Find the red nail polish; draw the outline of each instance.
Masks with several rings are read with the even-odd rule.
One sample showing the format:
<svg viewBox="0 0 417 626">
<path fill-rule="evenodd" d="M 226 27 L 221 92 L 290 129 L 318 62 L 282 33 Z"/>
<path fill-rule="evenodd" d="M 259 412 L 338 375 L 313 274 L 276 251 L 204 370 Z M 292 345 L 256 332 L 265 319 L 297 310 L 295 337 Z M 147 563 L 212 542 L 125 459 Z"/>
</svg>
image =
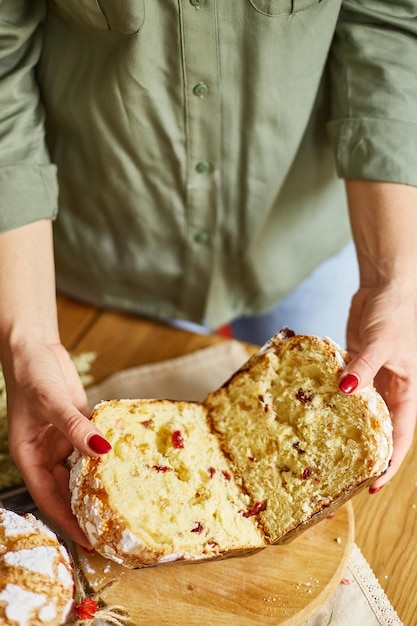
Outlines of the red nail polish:
<svg viewBox="0 0 417 626">
<path fill-rule="evenodd" d="M 369 494 L 373 495 L 380 491 L 383 487 L 385 485 L 383 485 L 379 487 L 370 487 L 369 490 Z"/>
<path fill-rule="evenodd" d="M 102 436 L 95 434 L 89 438 L 88 443 L 89 446 L 94 453 L 101 454 L 105 454 L 109 452 L 112 448 L 109 442 L 107 442 Z"/>
<path fill-rule="evenodd" d="M 347 374 L 339 383 L 339 388 L 343 393 L 348 394 L 353 393 L 357 387 L 359 383 L 359 381 L 358 377 L 354 374 Z"/>
</svg>

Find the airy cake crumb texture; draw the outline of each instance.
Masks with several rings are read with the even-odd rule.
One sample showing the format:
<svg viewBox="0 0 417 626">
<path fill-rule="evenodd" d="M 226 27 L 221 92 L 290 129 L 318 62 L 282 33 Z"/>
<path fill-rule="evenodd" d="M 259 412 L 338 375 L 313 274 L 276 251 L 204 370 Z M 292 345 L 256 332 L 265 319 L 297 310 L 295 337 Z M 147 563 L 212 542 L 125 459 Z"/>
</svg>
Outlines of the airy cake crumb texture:
<svg viewBox="0 0 417 626">
<path fill-rule="evenodd" d="M 344 361 L 339 347 L 330 341 L 312 337 L 296 336 L 275 344 L 258 356 L 251 366 L 239 373 L 219 391 L 210 394 L 206 402 L 213 425 L 221 436 L 222 443 L 246 489 L 256 501 L 265 502 L 266 508 L 259 516 L 270 541 L 274 543 L 318 512 L 330 506 L 337 497 L 341 497 L 386 469 L 390 453 L 390 421 L 386 407 L 375 391 L 369 389 L 362 393 L 347 396 L 338 390 L 338 382 Z"/>
</svg>

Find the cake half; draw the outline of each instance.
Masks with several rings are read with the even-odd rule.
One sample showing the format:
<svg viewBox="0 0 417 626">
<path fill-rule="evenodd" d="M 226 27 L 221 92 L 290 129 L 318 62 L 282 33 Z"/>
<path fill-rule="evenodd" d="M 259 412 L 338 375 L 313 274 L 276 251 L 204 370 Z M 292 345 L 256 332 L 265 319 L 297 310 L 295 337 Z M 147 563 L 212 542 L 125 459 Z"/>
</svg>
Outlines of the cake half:
<svg viewBox="0 0 417 626">
<path fill-rule="evenodd" d="M 243 491 L 240 479 L 234 476 L 230 464 L 222 452 L 217 437 L 209 430 L 206 407 L 198 403 L 174 402 L 163 400 L 119 400 L 101 403 L 93 410 L 92 419 L 113 447 L 105 457 L 93 458 L 79 455 L 71 473 L 72 505 L 81 527 L 96 551 L 131 568 L 177 560 L 191 560 L 215 557 L 229 551 L 253 549 L 266 546 L 266 540 L 255 522 L 243 514 L 251 508 L 251 497 Z"/>
</svg>

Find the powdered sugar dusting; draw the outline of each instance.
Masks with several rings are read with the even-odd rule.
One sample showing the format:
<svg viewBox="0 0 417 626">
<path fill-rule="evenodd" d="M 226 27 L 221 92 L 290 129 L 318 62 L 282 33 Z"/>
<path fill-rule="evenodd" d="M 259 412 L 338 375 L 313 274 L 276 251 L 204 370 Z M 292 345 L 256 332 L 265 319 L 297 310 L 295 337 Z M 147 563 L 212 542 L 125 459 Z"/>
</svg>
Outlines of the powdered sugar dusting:
<svg viewBox="0 0 417 626">
<path fill-rule="evenodd" d="M 15 514 L 14 512 L 5 509 L 0 512 L 2 522 L 3 522 L 6 537 L 10 537 L 19 535 L 24 534 L 34 534 L 34 528 L 31 518 L 27 519 L 24 517 Z"/>
<path fill-rule="evenodd" d="M 0 593 L 0 601 L 6 602 L 5 613 L 7 618 L 14 621 L 20 626 L 30 626 L 30 622 L 33 611 L 44 604 L 45 604 L 46 600 L 45 596 L 24 590 L 19 585 L 7 584 L 5 588 Z"/>
<path fill-rule="evenodd" d="M 61 584 L 66 587 L 72 587 L 74 583 L 73 582 L 73 578 L 71 574 L 68 570 L 63 563 L 59 563 L 58 566 L 58 579 Z"/>
<path fill-rule="evenodd" d="M 346 363 L 340 352 L 337 349 L 335 352 L 335 356 L 338 363 L 341 368 L 344 368 L 346 365 Z"/>
<path fill-rule="evenodd" d="M 4 545 L 0 557 L 0 566 L 2 573 L 2 580 L 0 584 L 0 601 L 5 622 L 19 626 L 31 626 L 35 623 L 54 624 L 63 624 L 72 608 L 74 600 L 74 587 L 73 564 L 68 552 L 51 529 L 30 513 L 22 516 L 10 510 L 0 508 L 0 525 Z M 48 545 L 39 545 L 43 541 Z"/>
<path fill-rule="evenodd" d="M 378 404 L 377 400 L 375 396 L 371 396 L 368 400 L 367 404 L 369 411 L 376 415 L 378 415 Z"/>
<path fill-rule="evenodd" d="M 9 552 L 4 557 L 4 561 L 7 565 L 20 567 L 25 569 L 45 575 L 51 578 L 54 578 L 54 562 L 57 556 L 57 552 L 55 547 L 38 546 L 30 549 L 25 549 L 15 552 Z"/>
<path fill-rule="evenodd" d="M 343 369 L 346 367 L 346 362 L 343 356 L 344 351 L 340 345 L 335 341 L 331 338 L 325 335 L 324 340 L 327 341 L 334 349 L 334 351 L 335 357 L 340 367 Z"/>
<path fill-rule="evenodd" d="M 50 621 L 55 618 L 57 614 L 55 606 L 53 604 L 49 604 L 43 607 L 42 607 L 40 611 L 39 612 L 39 616 L 40 620 L 45 622 Z"/>
<path fill-rule="evenodd" d="M 140 544 L 135 536 L 129 531 L 123 530 L 121 539 L 118 544 L 120 548 L 123 552 L 132 552 L 140 546 Z"/>
<path fill-rule="evenodd" d="M 54 534 L 46 525 L 31 514 L 30 513 L 24 516 L 19 515 L 14 512 L 7 509 L 1 509 L 0 514 L 0 519 L 3 523 L 5 535 L 7 537 L 11 537 L 21 535 L 28 535 L 36 533 L 40 531 L 51 538 L 55 538 Z"/>
</svg>

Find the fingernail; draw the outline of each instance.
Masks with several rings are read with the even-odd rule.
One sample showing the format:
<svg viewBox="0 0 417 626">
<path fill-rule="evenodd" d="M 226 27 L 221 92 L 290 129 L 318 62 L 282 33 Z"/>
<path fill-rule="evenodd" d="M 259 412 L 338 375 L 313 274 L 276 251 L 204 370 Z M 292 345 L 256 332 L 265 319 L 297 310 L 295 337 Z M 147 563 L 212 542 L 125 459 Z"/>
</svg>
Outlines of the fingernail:
<svg viewBox="0 0 417 626">
<path fill-rule="evenodd" d="M 359 383 L 359 378 L 354 374 L 347 374 L 339 383 L 339 388 L 343 393 L 348 394 L 354 392 L 357 387 Z"/>
<path fill-rule="evenodd" d="M 369 490 L 369 494 L 373 495 L 380 491 L 383 487 L 385 485 L 383 485 L 379 487 L 370 487 Z"/>
<path fill-rule="evenodd" d="M 105 439 L 101 435 L 95 434 L 89 438 L 88 443 L 89 446 L 94 453 L 101 454 L 105 454 L 110 451 L 112 447 L 110 443 Z"/>
<path fill-rule="evenodd" d="M 85 547 L 80 545 L 80 548 L 86 553 L 92 555 L 90 554 L 94 554 L 95 550 L 93 549 L 89 549 Z"/>
</svg>

